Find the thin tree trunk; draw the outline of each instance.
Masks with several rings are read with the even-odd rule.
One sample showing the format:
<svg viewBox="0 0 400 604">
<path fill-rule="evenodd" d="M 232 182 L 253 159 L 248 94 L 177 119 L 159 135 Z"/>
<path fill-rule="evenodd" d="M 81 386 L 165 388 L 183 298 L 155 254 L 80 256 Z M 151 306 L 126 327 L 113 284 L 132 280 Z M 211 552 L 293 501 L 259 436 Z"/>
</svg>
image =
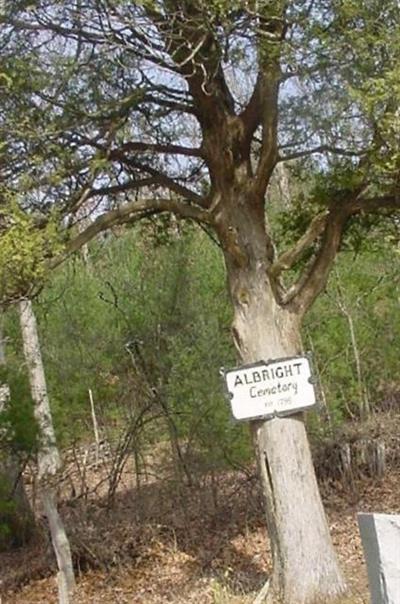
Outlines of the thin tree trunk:
<svg viewBox="0 0 400 604">
<path fill-rule="evenodd" d="M 19 302 L 20 320 L 23 343 L 24 353 L 28 369 L 31 391 L 35 406 L 35 416 L 39 430 L 38 474 L 41 496 L 45 513 L 49 523 L 50 532 L 59 570 L 58 579 L 60 604 L 67 604 L 75 588 L 75 580 L 70 547 L 63 523 L 58 511 L 52 483 L 61 466 L 61 462 L 55 436 L 48 396 L 36 321 L 31 301 L 26 299 Z"/>
<path fill-rule="evenodd" d="M 350 311 L 346 302 L 341 283 L 338 269 L 336 267 L 337 294 L 338 292 L 337 303 L 341 312 L 347 321 L 349 329 L 356 370 L 359 399 L 359 404 L 360 416 L 362 420 L 367 420 L 370 415 L 370 406 L 367 388 L 366 389 L 363 373 L 361 360 L 352 313 Z"/>
<path fill-rule="evenodd" d="M 346 589 L 331 539 L 318 488 L 302 414 L 296 414 L 289 417 L 252 422 L 251 426 L 266 507 L 267 526 L 271 542 L 273 561 L 273 571 L 267 601 L 289 604 L 310 604 L 335 602 L 344 594 Z M 271 290 L 267 268 L 267 254 L 262 219 L 257 222 L 248 215 L 231 215 L 224 223 L 230 225 L 228 236 L 223 242 L 229 285 L 234 311 L 233 332 L 234 340 L 241 362 L 248 363 L 293 356 L 301 352 L 300 324 L 301 318 L 279 306 Z M 240 232 L 240 239 L 246 243 L 238 252 L 239 236 L 235 239 L 233 247 L 229 234 Z"/>
<path fill-rule="evenodd" d="M 314 361 L 314 366 L 316 373 L 317 379 L 319 386 L 319 393 L 323 410 L 323 422 L 325 419 L 329 427 L 330 432 L 332 432 L 332 420 L 326 396 L 325 389 L 322 383 L 322 379 L 320 371 L 317 364 L 315 348 L 313 338 L 309 332 L 308 339 L 310 344 L 310 348 Z"/>
<path fill-rule="evenodd" d="M 95 459 L 96 466 L 98 465 L 99 461 L 100 442 L 100 438 L 97 419 L 95 409 L 93 394 L 91 388 L 88 389 L 91 410 L 91 414 L 92 420 L 95 439 L 95 444 L 96 448 Z"/>
<path fill-rule="evenodd" d="M 0 367 L 5 367 L 6 363 L 6 362 L 5 339 L 3 329 L 2 318 L 0 318 Z"/>
</svg>

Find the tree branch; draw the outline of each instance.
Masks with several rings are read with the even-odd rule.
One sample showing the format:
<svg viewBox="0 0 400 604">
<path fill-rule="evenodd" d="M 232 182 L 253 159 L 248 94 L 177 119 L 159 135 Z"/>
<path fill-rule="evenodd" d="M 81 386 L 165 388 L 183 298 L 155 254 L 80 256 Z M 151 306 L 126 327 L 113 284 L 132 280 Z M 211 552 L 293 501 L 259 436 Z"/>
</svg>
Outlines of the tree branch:
<svg viewBox="0 0 400 604">
<path fill-rule="evenodd" d="M 343 232 L 350 217 L 358 214 L 380 212 L 384 210 L 395 211 L 400 209 L 400 194 L 396 193 L 368 198 L 362 198 L 363 190 L 352 198 L 343 198 L 339 202 L 333 203 L 325 219 L 324 229 L 319 249 L 313 257 L 299 278 L 287 292 L 281 303 L 303 315 L 311 306 L 318 295 L 325 287 L 328 277 L 341 243 Z"/>
<path fill-rule="evenodd" d="M 297 312 L 303 316 L 325 286 L 331 269 L 340 246 L 343 231 L 346 223 L 349 217 L 349 213 L 338 210 L 331 210 L 327 218 L 320 248 L 310 261 L 298 279 L 289 289 L 283 299 L 283 303 Z"/>
<path fill-rule="evenodd" d="M 130 142 L 123 144 L 120 148 L 121 152 L 127 152 L 146 151 L 165 154 L 175 154 L 193 157 L 203 157 L 201 148 L 192 148 L 179 145 L 169 144 L 149 143 L 136 141 L 134 142 Z"/>
<path fill-rule="evenodd" d="M 153 178 L 145 178 L 141 179 L 137 179 L 127 180 L 126 182 L 114 185 L 100 187 L 96 188 L 92 188 L 86 195 L 86 199 L 91 198 L 97 196 L 107 196 L 134 190 L 136 190 L 142 187 L 149 186 L 156 184 L 156 180 Z"/>
<path fill-rule="evenodd" d="M 378 196 L 367 198 L 357 198 L 353 203 L 352 212 L 353 214 L 360 213 L 372 213 L 379 212 L 382 210 L 387 210 L 391 211 L 400 210 L 400 192 L 396 191 L 395 193 L 382 196 Z"/>
<path fill-rule="evenodd" d="M 246 107 L 244 109 L 240 115 L 240 117 L 244 125 L 247 140 L 250 141 L 261 121 L 261 104 L 260 93 L 262 78 L 261 74 L 259 74 L 251 96 Z"/>
<path fill-rule="evenodd" d="M 320 145 L 314 148 L 306 149 L 301 151 L 295 152 L 285 155 L 279 155 L 277 162 L 282 162 L 309 156 L 310 155 L 320 153 L 330 153 L 347 157 L 358 157 L 364 155 L 366 152 L 366 150 L 356 151 L 355 149 L 354 151 L 328 145 Z"/>
<path fill-rule="evenodd" d="M 260 156 L 255 177 L 255 188 L 258 195 L 264 194 L 270 178 L 278 158 L 277 137 L 278 111 L 279 79 L 277 66 L 274 66 L 271 72 L 263 77 L 263 85 L 260 85 L 260 93 L 263 97 L 261 113 L 262 137 Z"/>
<path fill-rule="evenodd" d="M 211 214 L 207 211 L 195 206 L 183 203 L 174 199 L 149 199 L 147 200 L 136 200 L 125 204 L 120 207 L 100 215 L 86 228 L 67 243 L 66 247 L 61 256 L 55 258 L 51 264 L 53 267 L 58 265 L 92 239 L 98 234 L 117 225 L 136 222 L 146 216 L 166 212 L 171 212 L 183 218 L 190 219 L 203 224 L 212 224 Z"/>
<path fill-rule="evenodd" d="M 109 159 L 117 160 L 126 165 L 137 170 L 150 174 L 153 178 L 153 184 L 157 184 L 167 188 L 171 191 L 201 206 L 206 207 L 206 202 L 204 198 L 185 186 L 180 184 L 172 178 L 147 164 L 136 161 L 136 159 L 127 157 L 119 149 L 110 151 L 108 155 Z"/>
<path fill-rule="evenodd" d="M 218 38 L 207 26 L 201 7 L 193 3 L 183 3 L 180 8 L 169 12 L 168 19 L 151 8 L 146 6 L 145 10 L 149 18 L 157 28 L 166 45 L 171 59 L 179 72 L 186 80 L 190 92 L 196 106 L 196 115 L 201 125 L 204 130 L 225 119 L 227 115 L 234 115 L 234 100 L 227 83 L 221 63 L 222 50 Z"/>
<path fill-rule="evenodd" d="M 314 242 L 322 233 L 326 224 L 328 213 L 324 211 L 313 218 L 307 230 L 291 249 L 283 252 L 279 258 L 274 262 L 270 268 L 270 276 L 275 278 L 280 275 L 282 271 L 288 270 L 294 266 L 296 262 L 300 259 L 304 251 L 311 246 Z"/>
</svg>

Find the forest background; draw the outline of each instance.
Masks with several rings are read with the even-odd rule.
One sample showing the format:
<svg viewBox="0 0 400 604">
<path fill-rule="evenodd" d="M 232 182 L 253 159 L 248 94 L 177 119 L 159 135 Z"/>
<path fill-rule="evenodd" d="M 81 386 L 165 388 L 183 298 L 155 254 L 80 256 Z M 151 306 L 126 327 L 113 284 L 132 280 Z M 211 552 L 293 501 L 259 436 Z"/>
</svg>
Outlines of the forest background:
<svg viewBox="0 0 400 604">
<path fill-rule="evenodd" d="M 223 263 L 218 246 L 202 231 L 172 219 L 167 223 L 157 220 L 98 239 L 86 252 L 75 257 L 55 272 L 35 302 L 43 355 L 58 442 L 63 449 L 94 441 L 92 397 L 100 436 L 122 455 L 121 464 L 132 454 L 145 465 L 146 456 L 161 442 L 169 443 L 175 456 L 174 478 L 197 483 L 213 473 L 229 468 L 245 468 L 252 460 L 251 445 L 247 425 L 232 421 L 219 368 L 235 366 L 235 354 L 230 339 L 231 312 L 226 291 Z M 383 411 L 392 411 L 398 401 L 399 384 L 396 380 L 397 351 L 400 326 L 398 316 L 399 252 L 391 237 L 374 233 L 359 250 L 345 245 L 326 289 L 309 315 L 303 331 L 304 351 L 311 352 L 319 384 L 319 410 L 307 415 L 308 428 L 314 443 L 340 433 L 345 422 L 357 423 Z M 7 356 L 1 375 L 2 381 L 10 385 L 11 395 L 8 411 L 3 414 L 3 445 L 11 446 L 27 461 L 35 452 L 35 422 L 17 315 L 12 307 L 2 317 L 3 346 Z"/>
</svg>

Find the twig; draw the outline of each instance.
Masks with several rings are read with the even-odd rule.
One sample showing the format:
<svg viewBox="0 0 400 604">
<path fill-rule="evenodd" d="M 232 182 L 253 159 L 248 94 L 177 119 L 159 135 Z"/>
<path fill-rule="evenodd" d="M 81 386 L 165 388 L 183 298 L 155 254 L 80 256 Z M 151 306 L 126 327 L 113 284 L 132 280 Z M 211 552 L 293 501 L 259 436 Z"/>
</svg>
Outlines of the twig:
<svg viewBox="0 0 400 604">
<path fill-rule="evenodd" d="M 97 466 L 99 462 L 99 456 L 100 440 L 97 420 L 95 410 L 93 395 L 91 388 L 88 389 L 90 403 L 92 420 L 94 432 L 96 447 L 96 455 L 95 459 L 96 465 Z"/>
<path fill-rule="evenodd" d="M 269 590 L 270 584 L 270 580 L 268 579 L 258 594 L 253 602 L 253 604 L 263 604 L 267 596 Z"/>
</svg>

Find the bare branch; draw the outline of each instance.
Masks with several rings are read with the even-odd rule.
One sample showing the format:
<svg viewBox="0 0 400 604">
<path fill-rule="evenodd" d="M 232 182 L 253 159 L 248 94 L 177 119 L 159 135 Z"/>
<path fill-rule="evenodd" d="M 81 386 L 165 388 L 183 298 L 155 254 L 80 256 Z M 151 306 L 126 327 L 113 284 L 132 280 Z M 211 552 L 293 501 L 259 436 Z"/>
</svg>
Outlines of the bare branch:
<svg viewBox="0 0 400 604">
<path fill-rule="evenodd" d="M 84 29 L 80 29 L 64 27 L 52 21 L 44 22 L 38 19 L 37 23 L 30 22 L 14 18 L 10 18 L 9 23 L 18 31 L 35 31 L 39 32 L 50 31 L 63 35 L 67 38 L 78 40 L 84 38 L 86 42 L 101 44 L 105 43 L 104 37 L 92 31 L 90 32 Z"/>
<path fill-rule="evenodd" d="M 292 160 L 297 159 L 311 155 L 321 153 L 330 153 L 347 157 L 359 157 L 365 154 L 367 150 L 348 150 L 338 147 L 327 145 L 320 145 L 314 148 L 306 149 L 301 151 L 295 152 L 285 155 L 280 155 L 277 161 L 279 162 L 288 161 Z"/>
<path fill-rule="evenodd" d="M 130 179 L 125 182 L 114 185 L 92 188 L 86 195 L 86 199 L 91 198 L 97 196 L 109 196 L 129 191 L 136 190 L 142 187 L 149 186 L 156 184 L 156 180 L 153 178 L 144 178 L 142 179 Z"/>
<path fill-rule="evenodd" d="M 144 99 L 148 101 L 166 108 L 172 111 L 182 112 L 188 114 L 196 116 L 197 115 L 197 111 L 194 106 L 188 103 L 180 102 L 158 97 L 148 93 Z"/>
<path fill-rule="evenodd" d="M 171 191 L 201 206 L 206 207 L 206 202 L 204 198 L 193 191 L 162 172 L 148 165 L 138 161 L 134 158 L 128 157 L 118 149 L 118 150 L 115 149 L 110 151 L 108 157 L 119 161 L 127 166 L 145 173 L 150 174 L 153 178 L 153 184 L 157 184 L 167 188 Z"/>
<path fill-rule="evenodd" d="M 202 157 L 202 152 L 201 148 L 195 148 L 185 147 L 180 145 L 151 143 L 141 142 L 135 141 L 137 142 L 130 142 L 123 144 L 120 148 L 121 152 L 127 152 L 146 151 L 164 154 L 175 154 L 193 157 Z"/>
<path fill-rule="evenodd" d="M 207 34 L 205 34 L 198 42 L 197 44 L 186 58 L 185 58 L 180 62 L 177 63 L 177 68 L 181 68 L 188 63 L 192 61 L 205 43 L 207 39 Z"/>
<path fill-rule="evenodd" d="M 68 242 L 66 248 L 60 256 L 52 261 L 52 267 L 57 266 L 69 256 L 78 250 L 96 236 L 96 235 L 117 225 L 136 222 L 146 216 L 166 212 L 171 212 L 183 218 L 190 219 L 200 223 L 211 224 L 212 220 L 210 213 L 198 207 L 181 202 L 175 199 L 155 199 L 139 200 L 129 202 L 113 210 L 108 211 L 96 218 L 89 226 Z"/>
</svg>

